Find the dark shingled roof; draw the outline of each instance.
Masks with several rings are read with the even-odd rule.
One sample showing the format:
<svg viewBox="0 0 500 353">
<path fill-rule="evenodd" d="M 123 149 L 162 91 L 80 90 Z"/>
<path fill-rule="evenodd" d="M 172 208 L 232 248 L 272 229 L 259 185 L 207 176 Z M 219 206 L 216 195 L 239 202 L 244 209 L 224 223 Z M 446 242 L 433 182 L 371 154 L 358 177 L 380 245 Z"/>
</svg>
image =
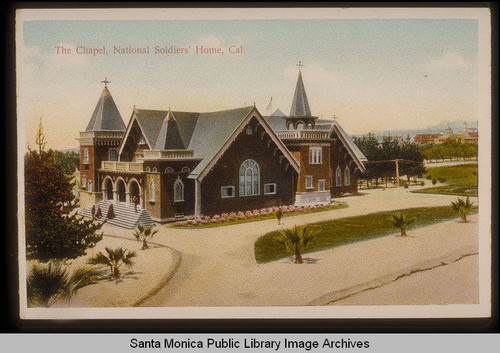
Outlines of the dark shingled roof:
<svg viewBox="0 0 500 353">
<path fill-rule="evenodd" d="M 125 131 L 126 127 L 119 112 L 113 99 L 107 87 L 104 88 L 94 111 L 86 129 L 86 131 Z"/>
<path fill-rule="evenodd" d="M 302 78 L 301 72 L 299 70 L 299 74 L 293 99 L 291 110 L 289 115 L 292 117 L 311 117 L 311 112 L 308 101 L 305 89 Z"/>
<path fill-rule="evenodd" d="M 159 150 L 166 149 L 184 149 L 193 150 L 193 157 L 203 159 L 191 173 L 191 177 L 196 177 L 206 166 L 211 161 L 233 133 L 252 110 L 254 106 L 248 106 L 243 108 L 207 113 L 183 112 L 170 112 L 171 116 L 169 119 L 169 111 L 135 109 L 135 115 L 151 149 Z"/>
<path fill-rule="evenodd" d="M 194 157 L 203 159 L 192 172 L 190 176 L 196 176 L 206 167 L 242 122 L 254 108 L 253 105 L 235 109 L 209 113 L 200 113 L 197 123 L 192 135 L 188 148 L 194 151 Z"/>
<path fill-rule="evenodd" d="M 182 149 L 186 148 L 185 144 L 179 130 L 179 127 L 175 118 L 172 112 L 169 112 L 163 121 L 162 126 L 155 145 L 154 150 L 161 150 Z"/>
</svg>

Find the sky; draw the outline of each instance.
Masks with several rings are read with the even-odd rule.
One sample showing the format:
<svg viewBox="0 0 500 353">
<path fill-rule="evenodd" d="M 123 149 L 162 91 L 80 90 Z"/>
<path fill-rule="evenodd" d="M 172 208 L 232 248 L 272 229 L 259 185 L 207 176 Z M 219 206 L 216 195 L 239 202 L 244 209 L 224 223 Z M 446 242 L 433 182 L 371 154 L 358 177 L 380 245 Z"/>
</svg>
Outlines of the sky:
<svg viewBox="0 0 500 353">
<path fill-rule="evenodd" d="M 42 118 L 48 148 L 77 148 L 79 132 L 85 130 L 104 86 L 101 81 L 106 78 L 111 82 L 107 85 L 126 125 L 130 118 L 133 108 L 209 112 L 255 104 L 263 116 L 278 108 L 289 114 L 301 60 L 303 80 L 313 115 L 326 119 L 335 116 L 349 134 L 360 134 L 375 130 L 423 128 L 445 121 L 459 120 L 478 121 L 478 21 L 474 19 L 292 19 L 184 20 L 171 18 L 159 20 L 25 20 L 20 22 L 21 34 L 17 50 L 18 93 L 20 133 L 26 144 L 33 148 L 39 122 Z M 113 48 L 148 48 L 149 54 L 117 54 Z M 155 46 L 185 48 L 187 53 L 169 54 L 155 53 Z M 224 54 L 200 54 L 195 51 L 196 47 L 219 48 Z M 91 50 L 105 47 L 106 54 L 76 53 L 84 47 Z M 244 52 L 229 53 L 229 46 Z M 64 54 L 55 47 L 71 49 Z M 272 108 L 267 108 L 272 96 Z"/>
</svg>

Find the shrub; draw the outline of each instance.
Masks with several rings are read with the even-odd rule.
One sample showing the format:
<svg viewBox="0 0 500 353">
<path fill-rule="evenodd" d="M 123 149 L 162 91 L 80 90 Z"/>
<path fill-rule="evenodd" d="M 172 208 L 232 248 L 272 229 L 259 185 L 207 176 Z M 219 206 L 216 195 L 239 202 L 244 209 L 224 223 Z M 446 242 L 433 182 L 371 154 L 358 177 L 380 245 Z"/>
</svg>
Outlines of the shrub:
<svg viewBox="0 0 500 353">
<path fill-rule="evenodd" d="M 437 179 L 436 178 L 432 178 L 432 183 L 434 186 L 437 182 Z"/>
<path fill-rule="evenodd" d="M 438 178 L 438 180 L 440 183 L 444 183 L 448 180 L 445 178 Z"/>
<path fill-rule="evenodd" d="M 403 185 L 405 189 L 406 187 L 406 189 L 409 188 L 409 185 L 406 181 Z"/>
<path fill-rule="evenodd" d="M 420 184 L 420 186 L 424 186 L 425 185 L 424 181 L 421 181 Z"/>
<path fill-rule="evenodd" d="M 426 176 L 427 181 L 428 180 L 432 180 L 432 176 L 430 174 Z"/>
</svg>

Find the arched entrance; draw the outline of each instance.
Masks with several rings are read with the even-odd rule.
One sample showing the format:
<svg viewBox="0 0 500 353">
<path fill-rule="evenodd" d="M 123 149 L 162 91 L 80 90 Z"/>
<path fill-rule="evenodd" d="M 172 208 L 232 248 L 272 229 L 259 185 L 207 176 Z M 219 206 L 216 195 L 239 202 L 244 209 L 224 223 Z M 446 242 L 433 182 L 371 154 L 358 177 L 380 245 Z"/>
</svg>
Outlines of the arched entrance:
<svg viewBox="0 0 500 353">
<path fill-rule="evenodd" d="M 116 187 L 118 196 L 118 201 L 121 202 L 126 202 L 126 190 L 125 183 L 122 179 L 118 179 L 116 183 Z"/>
<path fill-rule="evenodd" d="M 134 198 L 137 198 L 135 199 L 138 206 L 140 205 L 140 188 L 137 181 L 135 180 L 131 180 L 129 185 L 130 197 L 130 203 L 133 204 L 134 204 Z"/>
<path fill-rule="evenodd" d="M 104 182 L 104 196 L 105 200 L 113 200 L 113 187 L 111 179 L 107 178 Z"/>
</svg>

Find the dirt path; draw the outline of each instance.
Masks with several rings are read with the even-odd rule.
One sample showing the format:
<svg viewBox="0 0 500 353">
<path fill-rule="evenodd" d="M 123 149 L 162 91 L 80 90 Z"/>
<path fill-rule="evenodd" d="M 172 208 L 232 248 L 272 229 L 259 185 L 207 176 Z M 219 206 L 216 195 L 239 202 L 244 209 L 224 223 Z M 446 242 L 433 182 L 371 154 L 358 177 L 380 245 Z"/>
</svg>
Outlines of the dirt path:
<svg viewBox="0 0 500 353">
<path fill-rule="evenodd" d="M 264 233 L 279 228 L 275 220 L 264 221 L 217 228 L 197 229 L 181 229 L 162 227 L 154 240 L 182 252 L 182 262 L 178 270 L 167 285 L 153 297 L 142 303 L 142 306 L 253 306 L 276 305 L 304 305 L 325 294 L 371 280 L 421 262 L 476 247 L 478 242 L 478 229 L 477 216 L 473 216 L 469 224 L 461 224 L 456 221 L 446 222 L 412 231 L 408 238 L 390 236 L 349 245 L 325 251 L 308 254 L 304 257 L 310 264 L 292 265 L 288 259 L 267 264 L 256 264 L 253 253 L 255 240 Z M 349 204 L 348 208 L 285 218 L 280 228 L 323 220 L 364 214 L 373 212 L 411 207 L 449 205 L 456 197 L 443 195 L 411 194 L 406 188 L 381 190 L 370 190 L 363 196 L 342 198 Z"/>
</svg>

